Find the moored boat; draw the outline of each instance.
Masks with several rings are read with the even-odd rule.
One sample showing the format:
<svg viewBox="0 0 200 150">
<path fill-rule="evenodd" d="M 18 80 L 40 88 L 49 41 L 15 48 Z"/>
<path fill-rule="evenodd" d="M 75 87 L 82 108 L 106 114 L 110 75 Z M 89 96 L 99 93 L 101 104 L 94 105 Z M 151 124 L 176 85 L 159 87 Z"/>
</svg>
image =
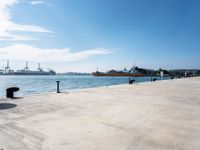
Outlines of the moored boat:
<svg viewBox="0 0 200 150">
<path fill-rule="evenodd" d="M 128 71 L 127 72 L 126 67 L 125 69 L 121 71 L 111 70 L 107 72 L 101 72 L 97 71 L 92 73 L 93 76 L 113 76 L 117 77 L 118 76 L 123 76 L 136 77 L 140 77 L 145 76 L 145 74 L 141 72 L 139 72 L 138 67 L 134 67 L 136 66 L 133 67 Z"/>
<path fill-rule="evenodd" d="M 110 73 L 112 74 L 107 73 L 97 72 L 93 72 L 92 75 L 97 76 L 126 76 L 137 77 L 141 77 L 145 75 L 141 73 L 133 74 L 135 73 Z"/>
</svg>

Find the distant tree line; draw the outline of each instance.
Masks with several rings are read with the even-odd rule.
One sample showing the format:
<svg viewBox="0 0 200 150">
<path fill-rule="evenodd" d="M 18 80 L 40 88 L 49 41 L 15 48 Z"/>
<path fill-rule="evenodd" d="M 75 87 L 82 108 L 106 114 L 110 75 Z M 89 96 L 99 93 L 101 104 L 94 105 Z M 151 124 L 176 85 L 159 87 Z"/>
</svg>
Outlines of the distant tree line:
<svg viewBox="0 0 200 150">
<path fill-rule="evenodd" d="M 138 72 L 142 73 L 148 76 L 160 76 L 160 74 L 162 71 L 165 76 L 178 77 L 185 77 L 200 76 L 200 69 L 180 69 L 168 70 L 160 68 L 157 70 L 146 69 L 137 67 L 134 69 L 138 70 Z"/>
</svg>

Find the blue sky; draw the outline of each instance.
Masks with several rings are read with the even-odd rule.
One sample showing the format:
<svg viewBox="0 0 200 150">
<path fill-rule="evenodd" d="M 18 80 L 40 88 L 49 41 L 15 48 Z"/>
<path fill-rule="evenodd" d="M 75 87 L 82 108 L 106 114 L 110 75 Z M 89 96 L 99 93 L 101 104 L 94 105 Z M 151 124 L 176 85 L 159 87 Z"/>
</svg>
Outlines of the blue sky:
<svg viewBox="0 0 200 150">
<path fill-rule="evenodd" d="M 100 71 L 105 71 L 113 68 L 118 69 L 129 68 L 135 64 L 140 67 L 156 69 L 161 68 L 169 69 L 180 68 L 200 68 L 200 8 L 200 1 L 196 0 L 1 0 L 0 9 L 0 68 L 3 68 L 7 59 L 11 60 L 11 68 L 16 69 L 24 68 L 25 60 L 29 61 L 30 69 L 35 69 L 39 61 L 44 68 L 52 68 L 59 72 L 75 71 L 88 72 L 96 71 L 97 66 Z"/>
</svg>

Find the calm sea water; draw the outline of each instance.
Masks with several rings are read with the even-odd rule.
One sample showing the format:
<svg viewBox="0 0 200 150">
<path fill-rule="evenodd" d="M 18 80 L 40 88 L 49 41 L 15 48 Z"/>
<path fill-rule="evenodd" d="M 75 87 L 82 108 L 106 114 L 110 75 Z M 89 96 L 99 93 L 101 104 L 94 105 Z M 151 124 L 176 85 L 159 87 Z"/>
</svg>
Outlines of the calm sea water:
<svg viewBox="0 0 200 150">
<path fill-rule="evenodd" d="M 7 88 L 10 87 L 15 86 L 20 88 L 20 91 L 16 92 L 16 96 L 23 96 L 27 95 L 36 94 L 47 92 L 56 92 L 56 81 L 59 80 L 60 82 L 60 91 L 88 88 L 106 86 L 121 84 L 127 84 L 128 82 L 128 77 L 104 77 L 84 76 L 67 76 L 57 75 L 55 76 L 0 76 L 0 97 L 5 97 L 6 91 Z M 136 82 L 145 82 L 150 81 L 150 77 L 135 77 Z"/>
</svg>

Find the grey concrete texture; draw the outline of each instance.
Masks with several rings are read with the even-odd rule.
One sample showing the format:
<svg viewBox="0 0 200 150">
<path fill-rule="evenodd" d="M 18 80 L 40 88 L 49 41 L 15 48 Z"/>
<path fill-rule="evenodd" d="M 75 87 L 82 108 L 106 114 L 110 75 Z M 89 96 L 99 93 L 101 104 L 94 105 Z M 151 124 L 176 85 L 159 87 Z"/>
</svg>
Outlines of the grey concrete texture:
<svg viewBox="0 0 200 150">
<path fill-rule="evenodd" d="M 200 77 L 194 78 L 178 79 L 128 85 L 122 85 L 73 91 L 66 93 L 52 93 L 29 96 L 19 99 L 10 100 L 6 99 L 0 99 L 0 146 L 5 150 L 200 150 Z"/>
</svg>

